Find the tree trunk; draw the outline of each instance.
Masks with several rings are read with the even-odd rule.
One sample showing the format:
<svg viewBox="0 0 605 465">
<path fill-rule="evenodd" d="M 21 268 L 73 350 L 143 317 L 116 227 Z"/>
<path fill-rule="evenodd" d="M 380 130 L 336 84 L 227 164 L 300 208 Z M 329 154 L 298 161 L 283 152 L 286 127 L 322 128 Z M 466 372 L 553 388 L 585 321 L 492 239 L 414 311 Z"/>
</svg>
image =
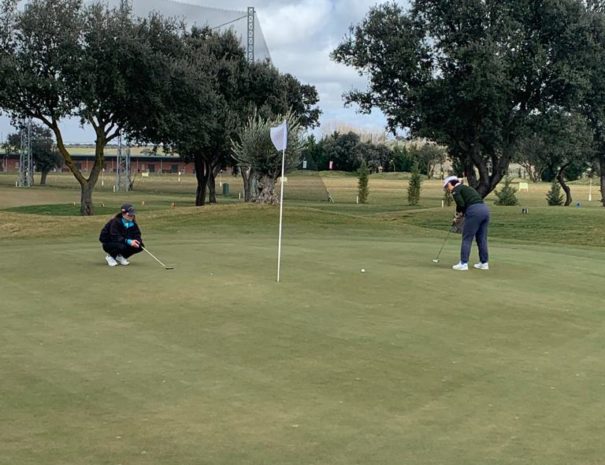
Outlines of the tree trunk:
<svg viewBox="0 0 605 465">
<path fill-rule="evenodd" d="M 475 179 L 469 178 L 470 185 L 475 188 L 480 195 L 484 198 L 495 189 L 506 173 L 510 162 L 510 156 L 504 153 L 499 155 L 493 154 L 491 157 L 491 175 L 488 162 L 478 149 L 472 152 L 471 157 L 474 167 L 476 167 L 479 173 L 479 179 Z M 474 175 L 474 169 L 470 172 Z"/>
<path fill-rule="evenodd" d="M 41 171 L 40 184 L 42 186 L 46 185 L 47 177 L 49 171 Z"/>
<path fill-rule="evenodd" d="M 217 202 L 216 195 L 216 182 L 215 177 L 212 171 L 212 170 L 209 171 L 208 182 L 208 191 L 209 203 L 214 204 L 218 203 Z"/>
<path fill-rule="evenodd" d="M 90 183 L 91 182 L 87 182 L 81 186 L 81 197 L 80 214 L 83 216 L 90 216 L 94 215 L 94 208 L 92 200 L 92 194 L 95 186 Z"/>
<path fill-rule="evenodd" d="M 563 190 L 565 193 L 566 198 L 564 204 L 564 206 L 568 206 L 572 203 L 572 199 L 571 192 L 569 187 L 565 182 L 564 172 L 565 168 L 569 165 L 565 165 L 561 168 L 560 168 L 558 172 L 556 177 Z"/>
<path fill-rule="evenodd" d="M 258 183 L 259 189 L 259 193 L 256 199 L 256 202 L 265 204 L 267 203 L 273 205 L 279 203 L 277 195 L 275 191 L 275 179 L 270 176 L 262 176 Z"/>
<path fill-rule="evenodd" d="M 484 198 L 495 189 L 507 172 L 512 156 L 512 143 L 505 147 L 501 153 L 496 152 L 488 154 L 482 152 L 480 143 L 476 140 L 471 143 L 458 142 L 456 146 L 450 148 L 450 154 L 452 154 L 461 162 L 468 185 L 474 188 Z"/>
<path fill-rule="evenodd" d="M 57 121 L 53 120 L 52 122 L 45 122 L 53 132 L 55 136 L 58 149 L 65 162 L 65 164 L 79 183 L 81 187 L 81 199 L 80 212 L 82 216 L 90 216 L 94 215 L 94 208 L 92 199 L 92 195 L 104 162 L 104 146 L 116 135 L 107 138 L 103 130 L 103 125 L 98 125 L 95 129 L 96 134 L 95 155 L 95 159 L 89 177 L 85 178 L 81 172 L 76 166 L 71 155 L 65 146 Z"/>
<path fill-rule="evenodd" d="M 194 161 L 197 183 L 195 205 L 198 206 L 204 206 L 205 204 L 206 191 L 208 180 L 208 171 L 207 166 L 204 160 L 201 156 L 195 156 Z"/>
<path fill-rule="evenodd" d="M 256 172 L 250 167 L 242 167 L 240 171 L 242 175 L 243 180 L 244 194 L 244 202 L 254 202 L 258 196 L 258 181 Z"/>
<path fill-rule="evenodd" d="M 474 188 L 477 188 L 479 183 L 475 172 L 474 165 L 470 157 L 466 157 L 462 162 L 464 169 L 463 175 L 467 179 L 468 185 Z"/>
</svg>

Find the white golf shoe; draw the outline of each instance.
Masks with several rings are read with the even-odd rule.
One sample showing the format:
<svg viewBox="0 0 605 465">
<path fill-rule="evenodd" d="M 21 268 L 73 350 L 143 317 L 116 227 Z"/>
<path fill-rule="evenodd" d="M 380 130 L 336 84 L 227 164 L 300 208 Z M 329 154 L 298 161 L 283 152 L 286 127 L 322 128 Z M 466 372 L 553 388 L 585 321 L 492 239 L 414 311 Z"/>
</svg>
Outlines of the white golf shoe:
<svg viewBox="0 0 605 465">
<path fill-rule="evenodd" d="M 114 267 L 118 265 L 118 262 L 114 258 L 109 255 L 108 254 L 105 258 L 107 262 L 107 263 L 110 267 Z"/>
<path fill-rule="evenodd" d="M 129 265 L 130 262 L 127 259 L 120 255 L 117 255 L 115 259 L 119 264 L 125 266 Z"/>
<path fill-rule="evenodd" d="M 489 270 L 489 267 L 488 262 L 484 262 L 486 263 L 480 263 L 474 264 L 474 268 L 476 269 L 483 270 Z"/>
<path fill-rule="evenodd" d="M 467 271 L 468 269 L 468 264 L 466 263 L 459 262 L 459 263 L 453 266 L 452 267 L 453 270 L 460 271 Z"/>
</svg>

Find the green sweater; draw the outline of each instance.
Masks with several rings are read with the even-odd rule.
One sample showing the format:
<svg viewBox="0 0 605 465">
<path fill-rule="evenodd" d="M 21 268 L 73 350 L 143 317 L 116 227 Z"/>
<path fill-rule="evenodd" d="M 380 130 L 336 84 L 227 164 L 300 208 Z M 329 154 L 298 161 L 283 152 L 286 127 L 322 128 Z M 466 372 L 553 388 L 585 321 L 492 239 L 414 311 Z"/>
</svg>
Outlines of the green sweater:
<svg viewBox="0 0 605 465">
<path fill-rule="evenodd" d="M 456 203 L 456 211 L 464 213 L 469 206 L 475 204 L 483 203 L 483 200 L 480 194 L 474 189 L 468 186 L 461 184 L 457 184 L 454 188 L 452 192 L 453 197 Z"/>
</svg>

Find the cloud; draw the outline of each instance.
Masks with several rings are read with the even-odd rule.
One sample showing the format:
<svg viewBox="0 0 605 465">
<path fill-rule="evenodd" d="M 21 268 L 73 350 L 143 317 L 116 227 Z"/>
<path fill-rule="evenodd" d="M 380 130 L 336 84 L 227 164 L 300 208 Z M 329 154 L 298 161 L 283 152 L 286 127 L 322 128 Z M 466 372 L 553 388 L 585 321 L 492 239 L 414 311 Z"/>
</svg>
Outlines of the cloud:
<svg viewBox="0 0 605 465">
<path fill-rule="evenodd" d="M 319 37 L 329 21 L 332 5 L 329 0 L 306 0 L 299 3 L 284 4 L 276 8 L 263 8 L 258 14 L 264 37 L 272 50 L 277 50 L 288 47 L 304 49 L 308 42 L 315 40 Z"/>
<path fill-rule="evenodd" d="M 233 10 L 245 12 L 250 4 L 254 5 L 260 24 L 274 64 L 282 72 L 291 74 L 302 82 L 316 87 L 320 97 L 319 105 L 323 113 L 320 120 L 322 124 L 335 120 L 366 129 L 372 127 L 380 130 L 385 124 L 385 118 L 379 110 L 370 115 L 358 114 L 355 106 L 345 109 L 342 97 L 343 93 L 355 89 L 366 89 L 367 79 L 359 75 L 355 69 L 333 62 L 330 58 L 330 53 L 344 38 L 350 26 L 361 22 L 372 6 L 386 2 L 374 0 L 258 0 L 252 2 L 241 0 L 176 0 L 190 5 L 177 8 L 182 14 L 195 14 L 196 20 L 200 19 L 200 8 L 189 8 L 193 5 L 214 8 L 212 22 L 220 22 L 220 10 Z M 65 139 L 71 142 L 93 142 L 94 134 L 80 129 L 77 124 L 69 124 Z M 162 5 L 166 9 L 174 0 L 133 0 L 135 9 L 144 9 L 150 5 Z M 10 130 L 6 118 L 0 117 L 0 132 L 7 134 Z M 225 12 L 225 17 L 233 17 L 233 11 Z M 408 2 L 398 1 L 402 5 Z M 114 2 L 119 0 L 104 0 Z"/>
</svg>

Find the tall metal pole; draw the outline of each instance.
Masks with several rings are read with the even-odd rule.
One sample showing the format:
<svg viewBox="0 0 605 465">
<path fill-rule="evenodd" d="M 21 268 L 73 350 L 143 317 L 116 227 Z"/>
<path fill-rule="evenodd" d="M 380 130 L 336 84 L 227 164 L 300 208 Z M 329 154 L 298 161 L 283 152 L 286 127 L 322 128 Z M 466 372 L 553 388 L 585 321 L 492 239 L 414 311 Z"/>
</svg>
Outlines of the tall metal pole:
<svg viewBox="0 0 605 465">
<path fill-rule="evenodd" d="M 32 121 L 30 117 L 27 122 L 24 119 L 21 125 L 21 144 L 19 166 L 19 176 L 16 185 L 19 187 L 31 187 L 33 184 L 33 168 L 34 170 L 32 147 Z"/>
<path fill-rule="evenodd" d="M 130 191 L 130 147 L 124 147 L 121 132 L 118 136 L 118 145 L 116 161 L 116 182 L 114 188 L 114 192 L 125 191 Z"/>
<path fill-rule="evenodd" d="M 254 62 L 255 58 L 254 52 L 255 52 L 255 7 L 248 7 L 247 12 L 248 12 L 247 19 L 247 59 L 250 63 Z"/>
<path fill-rule="evenodd" d="M 27 137 L 28 143 L 28 154 L 27 173 L 27 177 L 28 187 L 33 186 L 34 161 L 32 145 L 32 120 L 33 119 L 29 118 L 28 123 L 28 127 L 27 131 L 28 133 Z"/>
</svg>

